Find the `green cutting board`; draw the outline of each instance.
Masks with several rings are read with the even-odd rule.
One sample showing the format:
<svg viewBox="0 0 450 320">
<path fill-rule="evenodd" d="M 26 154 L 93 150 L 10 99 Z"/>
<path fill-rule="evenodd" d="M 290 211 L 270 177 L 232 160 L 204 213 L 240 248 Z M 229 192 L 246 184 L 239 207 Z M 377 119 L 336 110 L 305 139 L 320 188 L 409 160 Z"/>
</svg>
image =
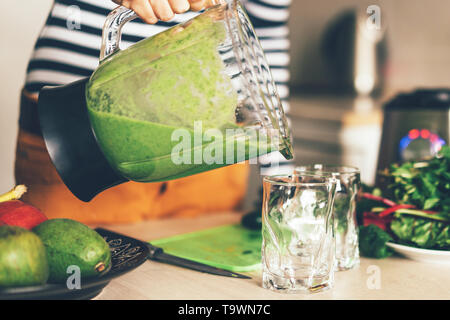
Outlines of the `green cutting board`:
<svg viewBox="0 0 450 320">
<path fill-rule="evenodd" d="M 165 252 L 176 256 L 235 272 L 246 272 L 255 270 L 260 268 L 261 258 L 261 245 L 262 239 L 261 232 L 246 229 L 239 224 L 222 226 L 199 231 L 151 241 L 153 245 L 163 248 Z"/>
</svg>

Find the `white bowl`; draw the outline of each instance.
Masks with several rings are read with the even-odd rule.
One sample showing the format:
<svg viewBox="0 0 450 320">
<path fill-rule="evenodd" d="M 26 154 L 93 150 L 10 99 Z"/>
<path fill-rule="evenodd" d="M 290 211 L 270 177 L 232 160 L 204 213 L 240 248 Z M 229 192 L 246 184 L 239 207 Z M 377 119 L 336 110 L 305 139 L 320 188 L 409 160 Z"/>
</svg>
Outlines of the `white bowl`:
<svg viewBox="0 0 450 320">
<path fill-rule="evenodd" d="M 410 259 L 422 262 L 432 263 L 449 264 L 450 266 L 450 251 L 440 250 L 433 250 L 417 248 L 404 245 L 397 244 L 389 242 L 387 242 L 386 245 L 391 248 L 398 253 L 403 256 Z"/>
</svg>

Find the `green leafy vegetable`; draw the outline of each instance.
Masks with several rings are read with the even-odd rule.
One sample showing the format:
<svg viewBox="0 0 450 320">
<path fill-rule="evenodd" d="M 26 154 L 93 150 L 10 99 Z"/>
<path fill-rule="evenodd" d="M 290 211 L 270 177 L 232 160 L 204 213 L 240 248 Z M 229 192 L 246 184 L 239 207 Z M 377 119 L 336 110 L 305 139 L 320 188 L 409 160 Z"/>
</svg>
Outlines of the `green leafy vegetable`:
<svg viewBox="0 0 450 320">
<path fill-rule="evenodd" d="M 450 225 L 447 223 L 415 216 L 396 213 L 395 218 L 390 225 L 390 229 L 395 236 L 398 243 L 428 249 L 439 249 L 446 250 L 450 249 Z"/>
<path fill-rule="evenodd" d="M 428 161 L 414 162 L 407 162 L 400 165 L 396 164 L 391 165 L 389 169 L 382 172 L 389 184 L 387 188 L 386 196 L 399 204 L 410 204 L 415 205 L 418 209 L 437 211 L 444 215 L 450 220 L 450 147 L 444 145 L 436 157 Z"/>
<path fill-rule="evenodd" d="M 387 233 L 377 226 L 372 224 L 367 226 L 361 226 L 359 230 L 359 248 L 361 255 L 366 257 L 379 258 L 385 258 L 392 255 L 393 251 L 388 247 L 386 246 L 386 242 L 393 240 Z"/>
<path fill-rule="evenodd" d="M 420 248 L 442 250 L 450 250 L 450 147 L 444 146 L 435 158 L 427 161 L 413 162 L 392 165 L 382 173 L 386 187 L 382 195 L 379 189 L 366 189 L 365 197 L 359 201 L 357 207 L 358 221 L 366 227 L 360 227 L 360 250 L 362 255 L 370 257 L 383 258 L 390 255 L 391 251 L 385 246 L 386 242 L 391 240 L 403 244 Z"/>
</svg>

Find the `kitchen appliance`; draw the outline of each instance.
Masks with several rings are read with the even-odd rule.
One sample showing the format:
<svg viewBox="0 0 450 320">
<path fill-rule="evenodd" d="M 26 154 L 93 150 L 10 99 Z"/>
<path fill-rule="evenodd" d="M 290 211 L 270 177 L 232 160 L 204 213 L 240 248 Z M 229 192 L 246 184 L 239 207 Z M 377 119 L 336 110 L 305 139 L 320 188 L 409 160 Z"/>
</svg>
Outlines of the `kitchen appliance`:
<svg viewBox="0 0 450 320">
<path fill-rule="evenodd" d="M 387 60 L 386 26 L 385 17 L 381 20 L 381 15 L 377 6 L 360 6 L 355 9 L 346 10 L 334 18 L 325 29 L 322 40 L 321 49 L 326 62 L 331 72 L 330 77 L 333 81 L 332 86 L 342 92 L 366 96 L 374 96 L 380 94 L 384 85 L 384 71 Z"/>
<path fill-rule="evenodd" d="M 398 95 L 384 105 L 384 116 L 382 136 L 379 153 L 378 166 L 378 170 L 382 170 L 393 163 L 415 160 L 425 159 L 434 156 L 440 149 L 444 145 L 449 143 L 450 139 L 450 89 L 418 89 L 412 92 L 402 93 Z"/>
<path fill-rule="evenodd" d="M 288 159 L 292 158 L 291 137 L 279 96 L 259 41 L 241 3 L 236 0 L 223 1 L 190 20 L 137 43 L 125 50 L 119 50 L 122 26 L 137 16 L 134 12 L 123 7 L 116 8 L 105 21 L 99 66 L 90 77 L 61 87 L 46 87 L 41 90 L 38 105 L 41 128 L 50 157 L 63 181 L 75 196 L 84 201 L 90 201 L 95 195 L 108 188 L 127 181 L 150 182 L 171 180 L 243 161 L 274 151 L 279 151 Z"/>
</svg>

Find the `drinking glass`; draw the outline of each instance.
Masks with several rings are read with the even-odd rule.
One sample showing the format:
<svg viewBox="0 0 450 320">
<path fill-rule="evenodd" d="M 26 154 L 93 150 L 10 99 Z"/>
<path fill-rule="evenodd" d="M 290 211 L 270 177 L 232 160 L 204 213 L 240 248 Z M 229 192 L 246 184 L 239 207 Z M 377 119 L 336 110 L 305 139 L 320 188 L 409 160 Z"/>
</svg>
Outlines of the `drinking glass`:
<svg viewBox="0 0 450 320">
<path fill-rule="evenodd" d="M 263 181 L 263 215 L 262 232 L 263 236 L 262 249 L 262 269 L 263 287 L 271 290 L 285 292 L 317 292 L 331 288 L 334 283 L 334 260 L 335 250 L 334 227 L 332 210 L 336 187 L 336 179 L 317 175 L 295 174 L 290 175 L 266 176 Z"/>
<path fill-rule="evenodd" d="M 358 231 L 356 217 L 356 198 L 360 185 L 360 169 L 350 166 L 331 165 L 313 164 L 315 165 L 301 166 L 296 168 L 296 174 L 302 173 L 317 174 L 330 177 L 335 177 L 337 180 L 337 190 L 333 209 L 335 218 L 336 246 L 336 266 L 338 270 L 347 270 L 359 265 Z"/>
</svg>

